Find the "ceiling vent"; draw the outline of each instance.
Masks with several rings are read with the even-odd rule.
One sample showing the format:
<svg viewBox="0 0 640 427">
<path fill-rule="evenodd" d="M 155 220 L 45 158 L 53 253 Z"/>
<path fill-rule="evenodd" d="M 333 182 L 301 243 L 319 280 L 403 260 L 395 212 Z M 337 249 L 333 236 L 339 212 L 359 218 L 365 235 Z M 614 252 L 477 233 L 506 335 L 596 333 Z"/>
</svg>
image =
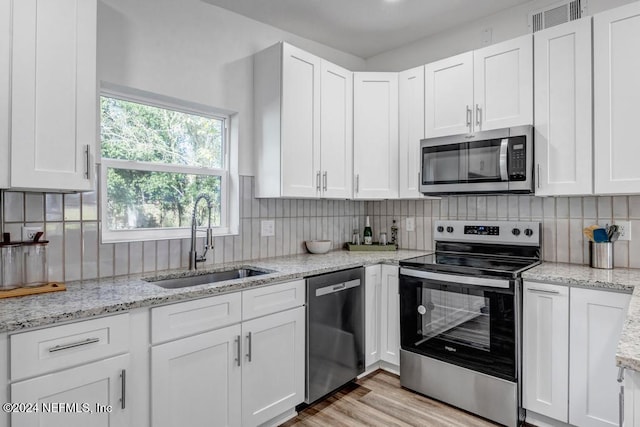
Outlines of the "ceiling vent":
<svg viewBox="0 0 640 427">
<path fill-rule="evenodd" d="M 579 19 L 587 14 L 587 0 L 574 0 L 572 1 L 567 1 L 550 5 L 543 9 L 535 11 L 529 14 L 529 27 L 532 33 L 567 22 Z"/>
</svg>

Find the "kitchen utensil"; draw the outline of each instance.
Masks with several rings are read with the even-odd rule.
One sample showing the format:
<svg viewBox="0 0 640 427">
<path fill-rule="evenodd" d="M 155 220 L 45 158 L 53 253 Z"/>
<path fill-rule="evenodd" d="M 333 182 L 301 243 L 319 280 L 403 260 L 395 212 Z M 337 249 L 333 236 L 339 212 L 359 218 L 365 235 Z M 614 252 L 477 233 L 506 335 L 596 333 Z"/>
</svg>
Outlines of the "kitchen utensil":
<svg viewBox="0 0 640 427">
<path fill-rule="evenodd" d="M 583 234 L 591 241 L 593 241 L 593 230 L 599 228 L 599 226 L 597 225 L 590 225 L 592 226 L 585 227 L 583 230 Z"/>
<path fill-rule="evenodd" d="M 605 269 L 613 269 L 613 242 L 589 242 L 589 253 L 590 265 L 592 268 Z"/>
<path fill-rule="evenodd" d="M 331 240 L 311 240 L 305 242 L 307 248 L 310 253 L 317 254 L 322 254 L 328 252 L 331 248 Z"/>
<path fill-rule="evenodd" d="M 597 243 L 602 243 L 607 242 L 609 241 L 609 237 L 605 228 L 597 228 L 593 230 L 593 241 Z"/>
</svg>

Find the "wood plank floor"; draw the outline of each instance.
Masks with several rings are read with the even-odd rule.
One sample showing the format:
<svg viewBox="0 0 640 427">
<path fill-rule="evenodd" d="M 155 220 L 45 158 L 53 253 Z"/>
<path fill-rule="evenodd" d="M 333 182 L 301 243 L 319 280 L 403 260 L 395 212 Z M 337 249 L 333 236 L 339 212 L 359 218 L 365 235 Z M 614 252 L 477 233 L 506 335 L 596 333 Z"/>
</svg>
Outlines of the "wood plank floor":
<svg viewBox="0 0 640 427">
<path fill-rule="evenodd" d="M 387 427 L 400 426 L 446 426 L 473 427 L 496 426 L 496 424 L 408 390 L 401 387 L 399 377 L 385 371 L 379 370 L 353 383 L 349 384 L 332 396 L 303 410 L 294 418 L 280 427 L 325 427 L 382 426 Z"/>
</svg>

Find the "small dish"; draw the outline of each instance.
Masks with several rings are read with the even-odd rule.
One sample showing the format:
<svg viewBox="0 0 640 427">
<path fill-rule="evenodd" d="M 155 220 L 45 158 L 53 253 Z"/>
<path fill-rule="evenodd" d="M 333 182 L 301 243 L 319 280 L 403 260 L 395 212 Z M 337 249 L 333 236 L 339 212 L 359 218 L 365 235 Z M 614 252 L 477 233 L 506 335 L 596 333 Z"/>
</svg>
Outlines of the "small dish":
<svg viewBox="0 0 640 427">
<path fill-rule="evenodd" d="M 331 249 L 332 241 L 330 240 L 310 240 L 305 242 L 307 249 L 310 253 L 317 254 L 323 254 L 327 252 Z"/>
</svg>

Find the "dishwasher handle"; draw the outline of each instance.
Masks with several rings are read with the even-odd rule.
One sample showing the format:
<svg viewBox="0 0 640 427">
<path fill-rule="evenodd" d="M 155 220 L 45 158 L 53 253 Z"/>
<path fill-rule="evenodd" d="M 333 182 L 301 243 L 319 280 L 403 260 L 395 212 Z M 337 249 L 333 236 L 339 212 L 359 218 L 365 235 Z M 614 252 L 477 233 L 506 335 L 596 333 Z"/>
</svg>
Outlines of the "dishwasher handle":
<svg viewBox="0 0 640 427">
<path fill-rule="evenodd" d="M 319 288 L 315 289 L 315 297 L 320 297 L 326 295 L 332 294 L 357 287 L 361 285 L 361 279 L 355 279 L 343 283 L 333 284 Z"/>
</svg>

